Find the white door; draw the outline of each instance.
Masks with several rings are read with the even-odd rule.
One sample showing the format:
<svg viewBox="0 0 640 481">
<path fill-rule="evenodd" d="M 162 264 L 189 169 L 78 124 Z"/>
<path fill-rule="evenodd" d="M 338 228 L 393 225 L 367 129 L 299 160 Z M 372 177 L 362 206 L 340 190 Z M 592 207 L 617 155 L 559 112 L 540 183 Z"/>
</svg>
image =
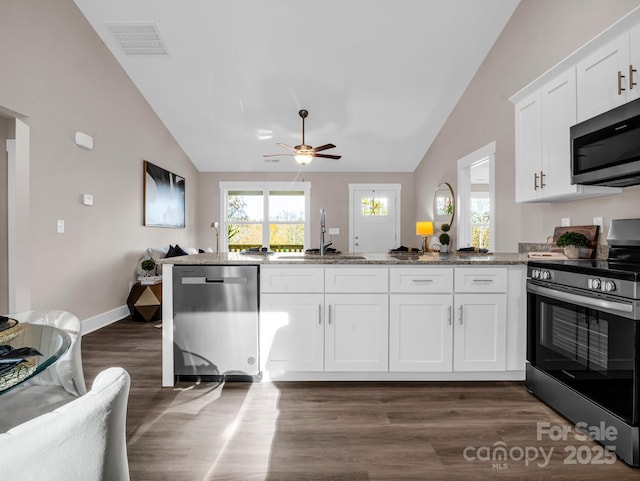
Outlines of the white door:
<svg viewBox="0 0 640 481">
<path fill-rule="evenodd" d="M 453 296 L 449 294 L 391 294 L 390 299 L 390 335 L 389 358 L 390 371 L 452 371 L 452 322 Z"/>
<path fill-rule="evenodd" d="M 325 294 L 326 316 L 325 339 L 325 371 L 388 371 L 388 296 L 381 294 Z"/>
<path fill-rule="evenodd" d="M 506 364 L 506 294 L 455 294 L 454 362 L 454 371 L 504 371 Z"/>
<path fill-rule="evenodd" d="M 399 184 L 359 185 L 349 184 L 351 204 L 350 209 L 350 252 L 385 252 L 399 246 L 400 234 L 400 188 Z"/>
<path fill-rule="evenodd" d="M 577 67 L 577 122 L 583 121 L 627 102 L 628 98 L 627 80 L 629 60 L 629 34 L 624 34 L 602 47 L 579 63 Z"/>
<path fill-rule="evenodd" d="M 261 294 L 260 335 L 261 359 L 263 363 L 263 369 L 267 371 L 276 371 L 271 373 L 271 378 L 277 377 L 277 371 L 323 371 L 324 354 L 324 329 L 323 314 L 324 294 Z"/>
</svg>

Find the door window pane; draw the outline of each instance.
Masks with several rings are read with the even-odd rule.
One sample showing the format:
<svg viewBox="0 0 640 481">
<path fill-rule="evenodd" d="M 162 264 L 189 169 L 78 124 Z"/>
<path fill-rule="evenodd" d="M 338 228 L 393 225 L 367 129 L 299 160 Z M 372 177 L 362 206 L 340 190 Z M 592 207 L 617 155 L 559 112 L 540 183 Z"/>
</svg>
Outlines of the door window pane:
<svg viewBox="0 0 640 481">
<path fill-rule="evenodd" d="M 244 250 L 253 247 L 262 247 L 262 224 L 243 223 L 241 224 L 228 224 L 227 232 L 228 236 L 229 251 L 232 252 Z"/>
<path fill-rule="evenodd" d="M 273 222 L 279 222 L 283 221 L 292 222 L 304 222 L 305 214 L 305 199 L 304 192 L 300 191 L 269 191 L 269 220 Z"/>
<path fill-rule="evenodd" d="M 362 216 L 388 216 L 388 199 L 385 197 L 371 197 L 369 198 L 362 198 Z"/>
<path fill-rule="evenodd" d="M 476 193 L 472 192 L 471 197 L 471 217 L 472 239 L 472 245 L 475 247 L 488 249 L 490 241 L 490 220 L 491 212 L 490 199 L 487 193 L 478 192 Z"/>
<path fill-rule="evenodd" d="M 262 191 L 229 191 L 227 198 L 227 213 L 229 221 L 239 221 L 262 222 L 264 213 L 264 203 Z"/>
</svg>

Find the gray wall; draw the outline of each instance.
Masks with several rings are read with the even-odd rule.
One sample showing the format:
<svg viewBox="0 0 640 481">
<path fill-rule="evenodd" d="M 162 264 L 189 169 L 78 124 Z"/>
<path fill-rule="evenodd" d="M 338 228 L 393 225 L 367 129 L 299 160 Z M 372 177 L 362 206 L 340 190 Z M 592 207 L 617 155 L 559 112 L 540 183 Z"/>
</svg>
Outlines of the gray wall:
<svg viewBox="0 0 640 481">
<path fill-rule="evenodd" d="M 196 228 L 197 171 L 71 0 L 2 0 L 0 8 L 0 106 L 19 113 L 30 128 L 30 245 L 28 258 L 17 259 L 21 266 L 28 265 L 31 278 L 31 307 L 35 309 L 66 309 L 85 319 L 122 306 L 126 303 L 129 282 L 135 279 L 136 262 L 146 247 L 194 243 Z M 148 160 L 186 178 L 187 229 L 143 227 L 143 160 Z M 76 130 L 94 135 L 95 146 L 92 151 L 83 150 L 73 143 Z M 80 204 L 81 193 L 94 194 L 94 206 L 87 207 Z M 65 219 L 66 233 L 56 234 L 56 219 Z"/>
<path fill-rule="evenodd" d="M 592 224 L 594 216 L 603 216 L 606 227 L 612 217 L 640 217 L 640 186 L 628 187 L 620 195 L 556 204 L 518 204 L 514 202 L 515 154 L 514 107 L 508 98 L 640 4 L 639 0 L 523 0 L 515 12 L 417 169 L 415 183 L 424 187 L 416 191 L 416 215 L 425 215 L 424 207 L 429 205 L 430 194 L 441 181 L 448 181 L 456 186 L 457 160 L 495 140 L 496 146 L 496 251 L 517 252 L 517 242 L 543 242 L 560 223 L 562 217 L 570 217 L 573 225 Z"/>
<path fill-rule="evenodd" d="M 7 162 L 8 158 L 6 148 L 6 141 L 9 137 L 9 129 L 12 122 L 7 118 L 0 116 L 0 215 L 0 313 L 8 313 L 8 286 L 7 271 L 8 267 L 6 262 L 8 245 L 7 220 Z"/>
<path fill-rule="evenodd" d="M 415 234 L 414 191 L 414 177 L 412 173 L 282 173 L 201 173 L 199 177 L 199 193 L 198 204 L 200 208 L 199 217 L 199 241 L 201 246 L 214 246 L 216 236 L 210 226 L 212 222 L 220 220 L 220 181 L 307 181 L 311 183 L 311 247 L 318 247 L 320 209 L 325 207 L 327 228 L 340 227 L 340 236 L 333 236 L 333 247 L 344 252 L 349 250 L 349 199 L 348 184 L 367 183 L 401 183 L 401 243 L 407 246 L 420 247 L 421 241 Z"/>
</svg>

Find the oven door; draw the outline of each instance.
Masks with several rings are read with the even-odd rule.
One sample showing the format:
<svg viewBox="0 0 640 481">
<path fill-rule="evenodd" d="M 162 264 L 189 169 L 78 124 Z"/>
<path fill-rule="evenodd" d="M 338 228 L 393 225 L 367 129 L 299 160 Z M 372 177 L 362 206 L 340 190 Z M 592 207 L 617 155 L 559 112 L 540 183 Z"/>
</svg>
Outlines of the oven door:
<svg viewBox="0 0 640 481">
<path fill-rule="evenodd" d="M 638 342 L 638 322 L 630 318 L 628 303 L 619 300 L 605 299 L 562 290 L 556 286 L 552 287 L 529 279 L 527 285 L 528 306 L 527 311 L 527 361 L 533 366 L 568 386 L 633 425 L 638 423 L 638 363 L 636 353 Z"/>
</svg>

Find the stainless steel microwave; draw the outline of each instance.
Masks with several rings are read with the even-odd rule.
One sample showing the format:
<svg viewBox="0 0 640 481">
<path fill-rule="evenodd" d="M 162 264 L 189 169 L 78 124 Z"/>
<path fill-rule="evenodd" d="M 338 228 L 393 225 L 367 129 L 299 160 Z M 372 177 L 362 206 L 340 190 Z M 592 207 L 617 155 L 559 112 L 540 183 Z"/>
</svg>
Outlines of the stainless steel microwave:
<svg viewBox="0 0 640 481">
<path fill-rule="evenodd" d="M 571 184 L 581 184 L 621 187 L 640 184 L 640 98 L 580 123 L 570 128 L 572 169 L 571 174 Z"/>
</svg>

